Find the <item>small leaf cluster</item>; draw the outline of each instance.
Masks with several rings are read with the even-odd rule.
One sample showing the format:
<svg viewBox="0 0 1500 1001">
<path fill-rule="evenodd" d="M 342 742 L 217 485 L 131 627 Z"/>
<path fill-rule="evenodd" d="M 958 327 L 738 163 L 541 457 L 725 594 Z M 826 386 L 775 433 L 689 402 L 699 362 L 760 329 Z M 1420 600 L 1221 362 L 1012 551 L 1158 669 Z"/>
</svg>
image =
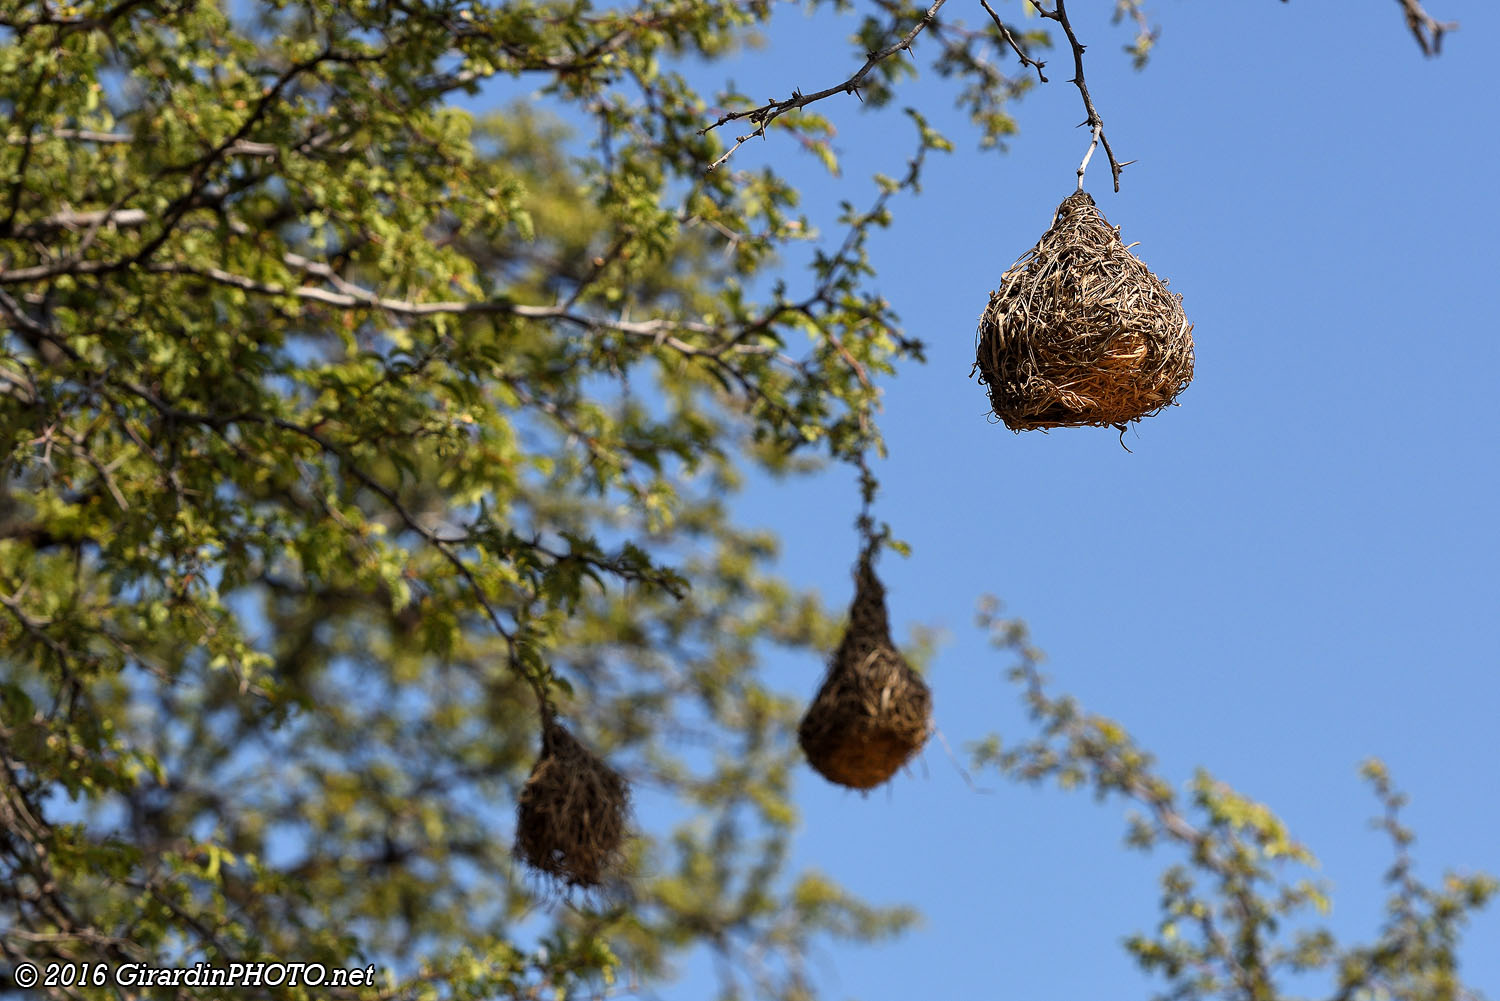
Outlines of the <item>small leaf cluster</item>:
<svg viewBox="0 0 1500 1001">
<path fill-rule="evenodd" d="M 1082 710 L 1072 698 L 1049 695 L 1039 667 L 1042 657 L 1022 623 L 1001 617 L 997 601 L 986 599 L 979 615 L 995 646 L 1016 658 L 1010 676 L 1019 686 L 1038 735 L 1007 749 L 995 735 L 974 747 L 974 764 L 1030 784 L 1050 780 L 1065 788 L 1089 787 L 1100 800 L 1121 797 L 1132 804 L 1125 842 L 1147 852 L 1161 847 L 1181 857 L 1161 874 L 1160 920 L 1153 932 L 1130 935 L 1124 945 L 1142 969 L 1165 980 L 1162 1001 L 1190 1001 L 1213 998 L 1271 1001 L 1286 997 L 1311 974 L 1322 976 L 1330 1001 L 1383 998 L 1473 998 L 1458 976 L 1458 952 L 1466 920 L 1500 891 L 1500 883 L 1487 874 L 1446 874 L 1436 887 L 1416 879 L 1409 851 L 1414 836 L 1399 820 L 1404 797 L 1395 790 L 1383 764 L 1372 760 L 1362 767 L 1383 812 L 1375 824 L 1390 837 L 1396 860 L 1384 878 L 1389 889 L 1386 920 L 1373 944 L 1343 944 L 1319 919 L 1331 910 L 1328 886 L 1310 876 L 1318 862 L 1271 810 L 1200 770 L 1191 781 L 1186 802 L 1119 723 Z"/>
</svg>

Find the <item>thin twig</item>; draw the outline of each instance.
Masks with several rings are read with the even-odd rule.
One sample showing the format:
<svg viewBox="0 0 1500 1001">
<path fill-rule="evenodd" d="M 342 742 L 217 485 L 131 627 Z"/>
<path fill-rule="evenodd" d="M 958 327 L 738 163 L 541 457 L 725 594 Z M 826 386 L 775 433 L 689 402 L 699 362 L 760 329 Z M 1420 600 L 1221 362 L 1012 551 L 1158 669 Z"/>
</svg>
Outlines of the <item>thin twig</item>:
<svg viewBox="0 0 1500 1001">
<path fill-rule="evenodd" d="M 1089 162 L 1102 136 L 1102 123 L 1095 122 L 1092 126 L 1092 138 L 1076 172 L 1077 176 L 1077 191 L 1083 191 L 1085 173 Z M 1118 192 L 1118 172 L 1116 172 L 1116 189 Z"/>
<path fill-rule="evenodd" d="M 734 145 L 706 169 L 711 171 L 722 165 L 749 139 L 765 135 L 767 127 L 777 118 L 788 112 L 841 93 L 858 95 L 858 88 L 871 69 L 881 61 L 902 50 L 908 51 L 916 36 L 930 24 L 946 0 L 935 0 L 918 22 L 904 35 L 884 49 L 870 52 L 865 63 L 853 76 L 841 83 L 812 94 L 804 95 L 794 89 L 792 96 L 782 101 L 773 100 L 759 107 L 743 111 L 726 113 L 713 123 L 698 131 L 698 135 L 705 135 L 715 129 L 732 121 L 745 119 L 756 125 L 756 129 L 745 135 L 737 137 Z"/>
<path fill-rule="evenodd" d="M 1430 57 L 1440 54 L 1444 33 L 1458 29 L 1457 22 L 1439 22 L 1426 12 L 1419 0 L 1398 0 L 1404 11 L 1407 25 L 1425 55 Z"/>
<path fill-rule="evenodd" d="M 1038 74 L 1039 82 L 1044 83 L 1049 82 L 1042 71 L 1046 62 L 1033 59 L 1021 46 L 1017 40 L 986 0 L 980 0 L 982 6 L 992 18 L 1004 41 L 1008 43 L 1011 48 L 1019 58 L 1023 66 L 1034 68 Z"/>
<path fill-rule="evenodd" d="M 933 727 L 933 735 L 938 738 L 951 762 L 971 791 L 981 794 L 995 794 L 995 789 L 983 786 L 977 784 L 970 772 L 957 757 L 941 728 Z"/>
<path fill-rule="evenodd" d="M 1120 175 L 1123 167 L 1135 161 L 1118 162 L 1103 129 L 1103 121 L 1092 100 L 1086 84 L 1083 63 L 1084 46 L 1079 40 L 1068 18 L 1065 0 L 1056 0 L 1056 8 L 1049 10 L 1036 0 L 1029 0 L 1043 18 L 1056 21 L 1060 24 L 1072 48 L 1075 68 L 1075 76 L 1072 81 L 1079 90 L 1086 110 L 1087 118 L 1083 125 L 1089 126 L 1093 133 L 1090 146 L 1078 170 L 1078 187 L 1082 189 L 1083 175 L 1095 143 L 1102 143 L 1111 168 L 1114 189 L 1117 193 L 1120 188 Z"/>
</svg>

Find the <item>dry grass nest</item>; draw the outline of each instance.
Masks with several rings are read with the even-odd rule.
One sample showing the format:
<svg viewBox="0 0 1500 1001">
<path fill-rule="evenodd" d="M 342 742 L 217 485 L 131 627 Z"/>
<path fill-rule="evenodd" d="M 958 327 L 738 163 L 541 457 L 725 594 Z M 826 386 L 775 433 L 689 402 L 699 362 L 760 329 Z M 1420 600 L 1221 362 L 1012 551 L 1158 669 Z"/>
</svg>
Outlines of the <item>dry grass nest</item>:
<svg viewBox="0 0 1500 1001">
<path fill-rule="evenodd" d="M 1088 425 L 1117 426 L 1154 414 L 1171 403 L 1193 378 L 1194 355 L 1190 324 L 1176 295 L 1128 250 L 1085 191 L 1066 197 L 1043 238 L 1005 273 L 979 323 L 976 365 L 995 412 L 1012 430 Z"/>
<path fill-rule="evenodd" d="M 929 688 L 891 642 L 883 587 L 865 556 L 856 570 L 856 587 L 848 626 L 821 687 L 799 725 L 799 741 L 811 765 L 829 781 L 864 791 L 885 782 L 924 744 L 930 732 L 931 698 Z"/>
<path fill-rule="evenodd" d="M 555 720 L 544 722 L 542 751 L 519 797 L 516 852 L 531 866 L 566 887 L 599 887 L 605 875 L 619 864 L 625 832 L 630 789 L 624 779 Z"/>
</svg>

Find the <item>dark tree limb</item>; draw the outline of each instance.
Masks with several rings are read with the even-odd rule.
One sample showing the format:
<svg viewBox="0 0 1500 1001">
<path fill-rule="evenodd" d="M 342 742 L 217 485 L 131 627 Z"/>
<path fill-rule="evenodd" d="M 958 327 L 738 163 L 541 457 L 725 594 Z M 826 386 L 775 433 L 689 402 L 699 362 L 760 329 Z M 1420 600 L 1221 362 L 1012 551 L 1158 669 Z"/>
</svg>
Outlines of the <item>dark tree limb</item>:
<svg viewBox="0 0 1500 1001">
<path fill-rule="evenodd" d="M 1074 57 L 1075 75 L 1072 81 L 1080 91 L 1087 117 L 1083 124 L 1092 130 L 1092 141 L 1077 170 L 1078 189 L 1082 190 L 1085 171 L 1096 146 L 1102 143 L 1111 168 L 1114 190 L 1120 191 L 1120 175 L 1124 167 L 1135 161 L 1118 161 L 1103 130 L 1103 121 L 1093 102 L 1086 83 L 1083 62 L 1083 55 L 1086 47 L 1080 42 L 1068 18 L 1065 0 L 1056 0 L 1056 7 L 1050 10 L 1035 0 L 1030 1 L 1041 16 L 1059 23 L 1069 41 Z"/>
</svg>

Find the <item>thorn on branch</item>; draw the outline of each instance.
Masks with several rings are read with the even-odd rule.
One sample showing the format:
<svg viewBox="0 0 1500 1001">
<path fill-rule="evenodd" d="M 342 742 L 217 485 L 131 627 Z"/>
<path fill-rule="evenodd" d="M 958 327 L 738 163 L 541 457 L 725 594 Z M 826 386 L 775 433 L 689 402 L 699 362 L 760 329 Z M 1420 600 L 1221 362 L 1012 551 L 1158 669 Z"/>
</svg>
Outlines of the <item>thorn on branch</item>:
<svg viewBox="0 0 1500 1001">
<path fill-rule="evenodd" d="M 1040 82 L 1045 84 L 1049 81 L 1042 72 L 1045 65 L 1043 61 L 1033 59 L 1021 46 L 1015 37 L 1006 26 L 986 0 L 980 0 L 982 6 L 991 17 L 995 24 L 1003 40 L 1008 44 L 1018 57 L 1024 67 L 1035 68 Z"/>
<path fill-rule="evenodd" d="M 1094 105 L 1086 84 L 1083 61 L 1085 47 L 1079 40 L 1068 18 L 1065 0 L 1056 0 L 1055 10 L 1048 12 L 1033 0 L 1033 4 L 1043 16 L 1058 21 L 1068 39 L 1073 53 L 1075 73 L 1072 83 L 1078 88 L 1085 107 L 1087 118 L 1085 124 L 1091 127 L 1093 133 L 1090 144 L 1077 171 L 1078 189 L 1082 190 L 1084 174 L 1095 147 L 1102 144 L 1111 168 L 1114 189 L 1117 193 L 1120 188 L 1120 176 L 1123 165 L 1117 161 L 1109 142 L 1103 131 L 1103 119 Z"/>
</svg>

